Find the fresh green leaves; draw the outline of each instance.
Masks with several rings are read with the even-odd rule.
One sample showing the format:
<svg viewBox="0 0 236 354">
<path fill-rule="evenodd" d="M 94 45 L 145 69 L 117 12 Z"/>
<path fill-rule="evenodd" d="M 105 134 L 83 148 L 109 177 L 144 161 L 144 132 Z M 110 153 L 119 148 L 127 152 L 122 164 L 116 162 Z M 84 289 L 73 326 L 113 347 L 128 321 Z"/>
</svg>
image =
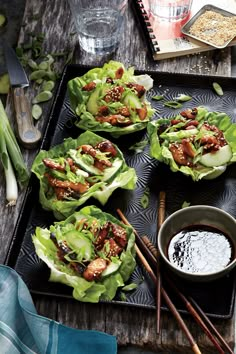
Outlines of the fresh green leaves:
<svg viewBox="0 0 236 354">
<path fill-rule="evenodd" d="M 150 122 L 147 126 L 150 143 L 150 155 L 160 161 L 164 162 L 169 165 L 171 170 L 174 172 L 178 171 L 190 177 L 195 181 L 202 179 L 212 179 L 217 177 L 224 172 L 228 165 L 236 161 L 236 145 L 235 141 L 236 133 L 236 124 L 231 122 L 230 116 L 223 112 L 209 112 L 206 107 L 201 106 L 197 108 L 197 113 L 194 117 L 195 122 L 199 122 L 198 125 L 189 129 L 184 129 L 183 124 L 183 116 L 178 114 L 170 119 L 163 119 L 163 118 Z M 201 163 L 202 150 L 199 146 L 198 139 L 200 139 L 207 134 L 209 136 L 213 134 L 214 135 L 213 131 L 202 130 L 201 128 L 206 121 L 210 125 L 214 125 L 221 130 L 228 145 L 233 154 L 227 154 L 228 158 L 227 159 L 221 159 L 213 166 L 206 166 Z M 175 143 L 178 145 L 182 139 L 186 139 L 190 138 L 191 142 L 187 148 L 191 148 L 191 144 L 195 144 L 193 149 L 194 155 L 193 163 L 188 165 L 178 164 L 174 158 L 169 145 Z M 174 125 L 170 124 L 170 120 L 175 120 L 180 123 Z M 222 162 L 223 160 L 223 165 L 219 166 L 218 164 Z"/>
<path fill-rule="evenodd" d="M 136 93 L 135 89 L 136 85 L 143 85 L 146 91 L 152 87 L 153 81 L 149 75 L 134 75 L 134 67 L 126 69 L 122 63 L 112 60 L 102 66 L 90 70 L 82 76 L 74 78 L 68 82 L 68 88 L 70 101 L 72 109 L 78 117 L 78 121 L 74 124 L 83 130 L 98 131 L 105 131 L 111 133 L 115 138 L 125 134 L 129 134 L 146 128 L 148 122 L 155 112 L 150 103 L 142 92 L 140 97 Z M 83 88 L 91 84 L 95 86 L 89 91 Z M 105 115 L 98 115 L 99 109 L 102 113 L 104 106 L 106 110 Z"/>
<path fill-rule="evenodd" d="M 105 204 L 113 192 L 118 188 L 122 188 L 130 190 L 135 189 L 137 178 L 135 170 L 127 166 L 122 153 L 116 145 L 114 145 L 117 152 L 116 156 L 111 167 L 105 169 L 103 173 L 96 168 L 83 161 L 77 153 L 79 153 L 78 146 L 89 144 L 93 146 L 105 140 L 92 132 L 88 131 L 80 135 L 77 139 L 67 138 L 62 144 L 55 146 L 48 151 L 41 150 L 35 159 L 32 168 L 32 172 L 36 174 L 40 182 L 40 189 L 39 200 L 45 210 L 52 210 L 57 219 L 62 219 L 69 216 L 72 213 L 81 205 L 85 203 L 88 199 L 92 197 L 98 200 L 103 205 Z M 60 158 L 65 159 L 69 157 L 74 160 L 77 158 L 76 162 L 86 174 L 90 173 L 91 177 L 96 178 L 95 182 L 82 194 L 75 198 L 71 198 L 67 200 L 58 200 L 55 193 L 48 193 L 48 182 L 44 175 L 46 171 L 46 167 L 43 162 L 44 158 L 56 159 L 57 162 Z"/>
<path fill-rule="evenodd" d="M 73 288 L 73 297 L 79 301 L 95 303 L 102 299 L 111 300 L 113 299 L 119 287 L 123 287 L 133 271 L 136 265 L 134 243 L 135 245 L 135 236 L 132 228 L 125 225 L 111 215 L 94 206 L 88 206 L 75 213 L 70 215 L 66 220 L 60 222 L 56 222 L 48 228 L 37 227 L 32 239 L 37 254 L 48 266 L 51 272 L 50 277 L 50 281 L 63 283 Z M 97 227 L 101 227 L 107 223 L 113 223 L 118 225 L 126 230 L 127 239 L 127 243 L 126 247 L 119 256 L 113 257 L 112 262 L 116 263 L 119 261 L 118 267 L 112 272 L 96 281 L 88 281 L 84 278 L 69 265 L 62 261 L 58 256 L 58 250 L 50 236 L 53 234 L 60 242 L 65 241 L 72 250 L 71 255 L 79 257 L 76 263 L 80 264 L 79 259 L 82 260 L 82 266 L 84 259 L 93 259 L 95 252 L 93 244 L 94 236 L 91 231 L 90 225 L 97 225 Z M 87 233 L 83 232 L 81 224 L 86 221 L 87 226 Z M 126 286 L 126 291 L 131 291 L 135 286 L 131 284 Z M 68 253 L 67 262 L 73 261 Z"/>
</svg>

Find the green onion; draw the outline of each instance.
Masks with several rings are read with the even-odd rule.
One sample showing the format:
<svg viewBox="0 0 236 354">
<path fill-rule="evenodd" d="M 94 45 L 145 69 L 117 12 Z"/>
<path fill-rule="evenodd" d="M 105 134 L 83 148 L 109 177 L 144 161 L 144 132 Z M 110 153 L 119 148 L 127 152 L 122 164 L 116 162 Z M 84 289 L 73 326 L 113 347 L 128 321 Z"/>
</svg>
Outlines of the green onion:
<svg viewBox="0 0 236 354">
<path fill-rule="evenodd" d="M 6 145 L 5 139 L 1 137 L 0 142 L 0 152 L 1 160 L 4 170 L 5 177 L 6 183 L 6 198 L 8 202 L 8 205 L 12 206 L 16 204 L 16 202 L 18 195 L 18 190 L 16 178 L 10 160 L 7 150 Z M 2 137 L 4 134 L 1 124 L 0 126 L 0 136 Z"/>
<path fill-rule="evenodd" d="M 181 208 L 185 208 L 190 206 L 190 203 L 186 201 L 184 201 L 181 207 Z"/>
<path fill-rule="evenodd" d="M 166 101 L 164 104 L 164 106 L 175 109 L 183 107 L 182 106 L 182 104 L 176 101 Z"/>
<path fill-rule="evenodd" d="M 173 99 L 177 100 L 179 102 L 186 102 L 192 99 L 192 97 L 184 94 L 179 94 L 178 96 Z"/>
<path fill-rule="evenodd" d="M 154 100 L 159 101 L 164 99 L 163 95 L 157 95 L 150 97 Z"/>
<path fill-rule="evenodd" d="M 220 85 L 216 82 L 213 82 L 212 87 L 213 85 L 213 88 L 215 91 L 219 96 L 223 96 L 223 90 Z"/>
<path fill-rule="evenodd" d="M 15 136 L 9 122 L 7 115 L 5 111 L 1 99 L 0 102 L 0 145 L 1 161 L 2 161 L 6 177 L 10 179 L 9 174 L 11 171 L 11 164 L 13 165 L 16 175 L 17 179 L 21 184 L 25 184 L 29 178 L 29 174 L 23 158 L 22 154 Z M 10 181 L 6 180 L 6 185 Z"/>
<path fill-rule="evenodd" d="M 148 139 L 145 139 L 141 141 L 136 143 L 130 147 L 129 146 L 129 150 L 134 150 L 136 154 L 137 154 L 141 153 L 148 144 L 149 140 L 148 142 Z"/>
<path fill-rule="evenodd" d="M 149 205 L 150 190 L 148 186 L 145 190 L 143 195 L 142 196 L 140 201 L 143 208 L 146 209 Z"/>
<path fill-rule="evenodd" d="M 131 283 L 127 285 L 122 288 L 123 289 L 121 290 L 126 292 L 131 291 L 137 288 L 138 286 L 139 285 L 135 283 Z"/>
</svg>

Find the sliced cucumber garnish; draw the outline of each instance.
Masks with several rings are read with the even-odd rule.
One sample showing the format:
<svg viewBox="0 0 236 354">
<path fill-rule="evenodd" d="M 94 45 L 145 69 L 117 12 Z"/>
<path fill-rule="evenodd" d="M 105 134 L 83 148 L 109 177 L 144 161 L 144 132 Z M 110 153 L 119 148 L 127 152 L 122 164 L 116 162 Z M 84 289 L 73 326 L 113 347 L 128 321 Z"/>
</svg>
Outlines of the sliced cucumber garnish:
<svg viewBox="0 0 236 354">
<path fill-rule="evenodd" d="M 104 182 L 110 180 L 116 174 L 118 173 L 123 164 L 123 161 L 121 159 L 117 158 L 113 161 L 113 163 L 111 167 L 107 167 L 104 171 L 104 174 L 102 178 L 102 182 L 103 180 Z"/>
<path fill-rule="evenodd" d="M 128 92 L 125 97 L 124 96 L 123 102 L 127 107 L 135 109 L 140 109 L 142 106 L 141 102 L 140 101 L 140 100 L 135 93 L 129 92 Z"/>
<path fill-rule="evenodd" d="M 98 101 L 100 93 L 100 87 L 97 87 L 91 94 L 88 100 L 87 105 L 87 109 L 92 115 L 96 115 L 98 111 Z"/>
<path fill-rule="evenodd" d="M 116 262 L 111 262 L 107 267 L 102 273 L 101 276 L 104 277 L 109 275 L 117 271 L 121 264 L 121 261 L 117 260 Z"/>
<path fill-rule="evenodd" d="M 230 146 L 229 145 L 225 145 L 215 152 L 207 153 L 203 155 L 202 156 L 199 161 L 201 164 L 207 167 L 214 167 L 221 166 L 229 162 L 232 157 L 232 151 Z"/>
</svg>

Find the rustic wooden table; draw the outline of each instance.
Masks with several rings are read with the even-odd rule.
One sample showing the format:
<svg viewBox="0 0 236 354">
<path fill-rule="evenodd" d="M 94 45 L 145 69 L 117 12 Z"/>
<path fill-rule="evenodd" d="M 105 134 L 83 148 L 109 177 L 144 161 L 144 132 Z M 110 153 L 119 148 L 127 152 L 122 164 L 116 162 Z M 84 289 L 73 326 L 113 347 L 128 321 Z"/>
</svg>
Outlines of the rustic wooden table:
<svg viewBox="0 0 236 354">
<path fill-rule="evenodd" d="M 142 348 L 142 352 L 150 350 L 157 352 L 174 352 L 191 353 L 189 343 L 170 313 L 166 312 L 162 314 L 161 334 L 156 336 L 155 327 L 156 316 L 155 311 L 128 307 L 124 307 L 101 304 L 87 304 L 68 299 L 57 299 L 45 296 L 32 295 L 39 314 L 43 315 L 75 328 L 100 330 L 117 336 L 118 343 L 120 348 L 133 345 Z M 122 62 L 127 66 L 134 65 L 137 69 L 199 74 L 199 67 L 202 66 L 201 74 L 231 76 L 231 49 L 227 48 L 221 51 L 218 65 L 214 64 L 215 51 L 155 62 L 148 53 L 146 41 L 142 34 L 142 30 L 136 18 L 130 1 L 126 19 L 125 30 L 118 49 L 111 58 Z M 29 33 L 45 33 L 44 50 L 50 53 L 65 50 L 74 50 L 74 62 L 78 63 L 98 66 L 109 58 L 100 58 L 81 52 L 78 47 L 76 35 L 71 35 L 75 29 L 67 3 L 63 0 L 49 1 L 26 0 L 25 11 L 19 36 L 19 43 L 27 42 Z M 25 189 L 21 191 L 16 207 L 7 207 L 5 201 L 5 183 L 1 166 L 0 168 L 0 195 L 1 199 L 0 210 L 1 219 L 0 236 L 0 262 L 3 263 L 11 240 L 13 230 L 22 207 Z M 203 353 L 215 353 L 213 346 L 191 318 L 186 317 L 187 324 L 197 341 Z M 213 321 L 229 344 L 233 347 L 235 339 L 235 318 L 228 320 Z M 38 122 L 39 128 L 43 130 L 46 122 L 51 105 L 51 101 L 43 106 L 43 116 Z M 37 151 L 22 150 L 26 163 L 30 167 Z M 61 72 L 64 65 L 63 59 L 57 61 L 57 69 Z M 32 86 L 28 91 L 28 95 L 32 97 L 35 93 Z M 12 120 L 11 107 L 9 103 L 7 108 Z"/>
</svg>

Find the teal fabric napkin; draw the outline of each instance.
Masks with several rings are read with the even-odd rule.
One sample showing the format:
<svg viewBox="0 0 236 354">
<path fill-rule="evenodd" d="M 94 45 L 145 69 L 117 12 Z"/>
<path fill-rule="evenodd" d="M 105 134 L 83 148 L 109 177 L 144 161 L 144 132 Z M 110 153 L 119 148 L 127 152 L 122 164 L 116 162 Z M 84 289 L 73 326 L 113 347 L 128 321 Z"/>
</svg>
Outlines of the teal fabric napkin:
<svg viewBox="0 0 236 354">
<path fill-rule="evenodd" d="M 37 314 L 31 296 L 27 287 L 19 275 L 12 268 L 0 264 L 0 353 L 3 354 L 117 354 L 117 343 L 115 337 L 102 332 L 86 330 L 77 330 L 63 325 L 53 320 L 44 317 Z"/>
</svg>

